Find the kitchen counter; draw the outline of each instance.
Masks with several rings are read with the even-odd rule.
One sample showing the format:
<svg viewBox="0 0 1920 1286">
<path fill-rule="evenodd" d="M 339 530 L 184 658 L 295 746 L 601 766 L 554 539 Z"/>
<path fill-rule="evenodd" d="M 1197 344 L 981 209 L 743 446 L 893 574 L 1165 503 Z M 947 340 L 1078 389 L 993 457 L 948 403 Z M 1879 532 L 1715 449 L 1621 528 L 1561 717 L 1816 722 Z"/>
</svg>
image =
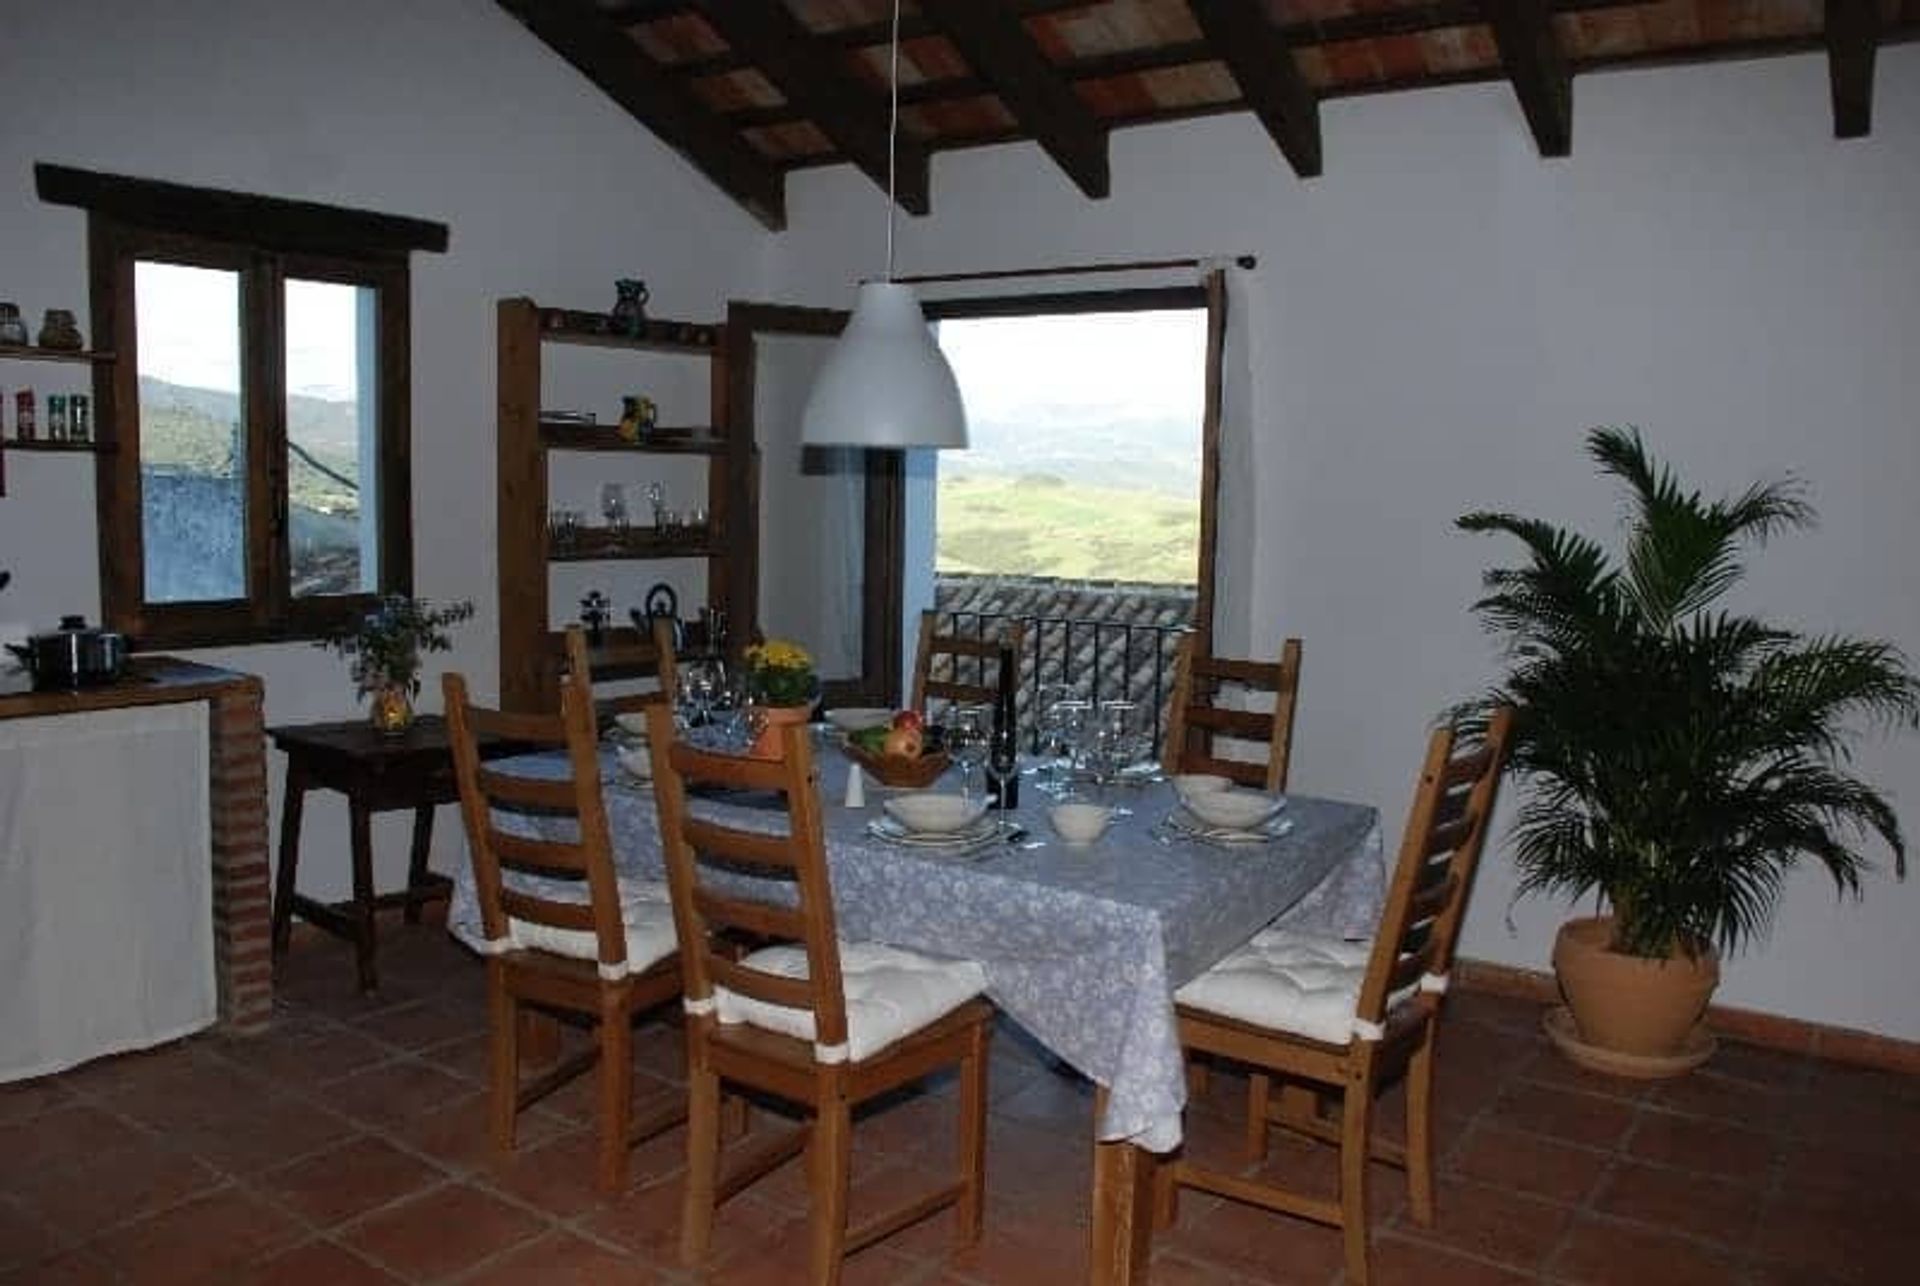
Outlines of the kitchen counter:
<svg viewBox="0 0 1920 1286">
<path fill-rule="evenodd" d="M 0 722 L 198 702 L 207 702 L 209 753 L 207 769 L 211 825 L 212 913 L 219 1019 L 225 1030 L 242 1032 L 261 1030 L 271 1018 L 270 887 L 267 842 L 267 776 L 262 681 L 256 676 L 160 654 L 132 657 L 126 675 L 111 684 L 75 689 L 34 690 L 26 672 L 0 665 Z"/>
<path fill-rule="evenodd" d="M 34 689 L 29 673 L 19 668 L 0 669 L 0 718 L 36 717 L 137 706 L 213 699 L 234 683 L 258 683 L 252 676 L 167 655 L 132 657 L 128 672 L 113 683 L 74 689 Z"/>
</svg>

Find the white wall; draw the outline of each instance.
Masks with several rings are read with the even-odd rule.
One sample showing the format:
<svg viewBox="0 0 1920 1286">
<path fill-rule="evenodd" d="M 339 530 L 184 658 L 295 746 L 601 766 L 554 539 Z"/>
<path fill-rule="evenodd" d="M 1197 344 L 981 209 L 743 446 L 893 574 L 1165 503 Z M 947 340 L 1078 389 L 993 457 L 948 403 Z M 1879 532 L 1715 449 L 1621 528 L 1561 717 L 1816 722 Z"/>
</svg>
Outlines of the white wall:
<svg viewBox="0 0 1920 1286">
<path fill-rule="evenodd" d="M 1606 529 L 1616 509 L 1577 448 L 1587 426 L 1632 421 L 1694 482 L 1719 489 L 1792 468 L 1809 480 L 1824 526 L 1767 551 L 1749 600 L 1805 628 L 1885 635 L 1920 655 L 1920 507 L 1920 360 L 1920 48 L 1881 51 L 1873 137 L 1843 144 L 1832 139 L 1824 61 L 1817 57 L 1580 78 L 1571 161 L 1539 160 L 1509 89 L 1494 84 L 1325 104 L 1326 177 L 1299 183 L 1252 117 L 1234 116 L 1114 135 L 1112 199 L 1090 204 L 1030 145 L 944 155 L 935 162 L 932 218 L 902 224 L 902 273 L 1184 254 L 1258 253 L 1247 318 L 1254 328 L 1257 511 L 1251 587 L 1230 586 L 1225 601 L 1251 602 L 1250 637 L 1264 651 L 1285 631 L 1307 641 L 1294 779 L 1298 789 L 1375 800 L 1398 831 L 1429 719 L 1491 678 L 1494 657 L 1466 611 L 1482 567 L 1514 550 L 1450 531 L 1451 518 L 1470 507 L 1509 507 Z M 1723 1002 L 1920 1038 L 1911 987 L 1920 970 L 1920 886 L 1871 877 L 1864 904 L 1837 906 L 1831 889 L 1810 874 L 1794 882 L 1772 941 L 1728 967 Z M 808 172 L 790 185 L 794 231 L 782 239 L 780 295 L 840 306 L 880 260 L 881 211 L 865 179 L 829 169 Z M 1481 877 L 1464 949 L 1473 956 L 1543 967 L 1563 907 L 1530 900 L 1503 923 L 1514 879 L 1496 852 Z M 1898 795 L 1908 831 L 1920 832 L 1920 736 L 1867 751 L 1862 766 Z"/>
<path fill-rule="evenodd" d="M 457 631 L 455 652 L 430 666 L 422 705 L 437 710 L 439 669 L 460 667 L 490 696 L 497 684 L 494 504 L 494 300 L 514 294 L 585 309 L 611 306 L 615 276 L 645 277 L 655 315 L 718 319 L 729 295 L 755 296 L 772 237 L 496 6 L 481 0 L 172 1 L 164 6 L 66 0 L 54 5 L 8 5 L 0 61 L 7 107 L 0 125 L 0 297 L 18 302 L 35 326 L 46 306 L 74 307 L 87 325 L 84 214 L 37 201 L 30 168 L 36 160 L 441 220 L 451 225 L 451 252 L 413 258 L 413 493 L 417 591 L 436 599 L 473 598 L 480 615 Z M 49 628 L 62 612 L 99 612 L 91 473 L 82 456 L 10 456 L 8 496 L 0 500 L 0 564 L 15 571 L 14 586 L 0 595 L 0 619 Z M 208 652 L 203 658 L 264 676 L 270 724 L 358 714 L 343 661 L 302 644 Z M 308 806 L 302 887 L 321 896 L 343 895 L 346 883 L 344 807 L 325 794 Z M 67 369 L 0 363 L 0 387 L 59 391 Z M 404 816 L 388 815 L 375 835 L 384 880 L 404 872 Z M 631 564 L 606 570 L 602 581 L 625 608 L 653 569 Z M 593 478 L 556 478 L 556 499 L 597 512 Z M 456 816 L 443 809 L 436 864 L 459 859 Z M 602 413 L 618 414 L 611 393 L 666 376 L 643 376 L 602 389 Z M 663 400 L 663 415 L 684 421 L 692 414 Z M 275 825 L 281 764 L 274 757 Z"/>
</svg>

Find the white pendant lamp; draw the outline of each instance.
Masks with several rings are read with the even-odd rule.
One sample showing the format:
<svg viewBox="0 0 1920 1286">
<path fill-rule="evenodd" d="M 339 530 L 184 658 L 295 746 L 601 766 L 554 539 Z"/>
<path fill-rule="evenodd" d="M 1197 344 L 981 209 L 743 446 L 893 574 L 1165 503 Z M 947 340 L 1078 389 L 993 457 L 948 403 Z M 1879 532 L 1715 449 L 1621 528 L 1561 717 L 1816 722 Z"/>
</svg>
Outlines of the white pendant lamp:
<svg viewBox="0 0 1920 1286">
<path fill-rule="evenodd" d="M 893 281 L 895 205 L 894 144 L 898 127 L 899 0 L 894 1 L 891 51 L 887 247 L 886 279 L 861 283 L 854 312 L 814 383 L 802 416 L 802 445 L 878 448 L 966 448 L 968 440 L 965 411 L 951 367 L 934 340 L 912 287 Z"/>
</svg>

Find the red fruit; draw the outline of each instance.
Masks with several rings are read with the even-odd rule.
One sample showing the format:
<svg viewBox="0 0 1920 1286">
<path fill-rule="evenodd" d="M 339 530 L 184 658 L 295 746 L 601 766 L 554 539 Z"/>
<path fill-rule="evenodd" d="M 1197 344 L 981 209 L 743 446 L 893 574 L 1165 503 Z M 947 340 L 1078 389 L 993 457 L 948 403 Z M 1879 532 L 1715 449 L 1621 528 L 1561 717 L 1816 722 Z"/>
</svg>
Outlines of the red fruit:
<svg viewBox="0 0 1920 1286">
<path fill-rule="evenodd" d="M 891 727 L 895 729 L 911 729 L 918 732 L 924 732 L 924 720 L 919 711 L 911 709 L 903 709 L 894 714 L 891 721 Z"/>
<path fill-rule="evenodd" d="M 923 738 L 919 729 L 907 727 L 896 727 L 889 731 L 883 744 L 883 752 L 887 757 L 918 758 L 923 750 Z"/>
</svg>

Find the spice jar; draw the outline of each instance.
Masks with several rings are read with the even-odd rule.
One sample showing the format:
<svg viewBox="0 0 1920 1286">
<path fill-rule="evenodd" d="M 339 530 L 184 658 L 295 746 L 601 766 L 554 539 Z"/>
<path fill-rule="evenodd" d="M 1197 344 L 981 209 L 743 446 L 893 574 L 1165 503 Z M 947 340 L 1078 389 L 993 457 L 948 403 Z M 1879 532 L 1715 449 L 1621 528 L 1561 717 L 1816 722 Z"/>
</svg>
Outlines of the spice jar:
<svg viewBox="0 0 1920 1286">
<path fill-rule="evenodd" d="M 19 346 L 26 346 L 30 343 L 26 324 L 22 319 L 17 305 L 10 302 L 0 302 L 0 345 Z"/>
<path fill-rule="evenodd" d="M 62 309 L 48 309 L 37 341 L 41 347 L 58 350 L 75 351 L 84 348 L 84 341 L 71 311 Z"/>
</svg>

